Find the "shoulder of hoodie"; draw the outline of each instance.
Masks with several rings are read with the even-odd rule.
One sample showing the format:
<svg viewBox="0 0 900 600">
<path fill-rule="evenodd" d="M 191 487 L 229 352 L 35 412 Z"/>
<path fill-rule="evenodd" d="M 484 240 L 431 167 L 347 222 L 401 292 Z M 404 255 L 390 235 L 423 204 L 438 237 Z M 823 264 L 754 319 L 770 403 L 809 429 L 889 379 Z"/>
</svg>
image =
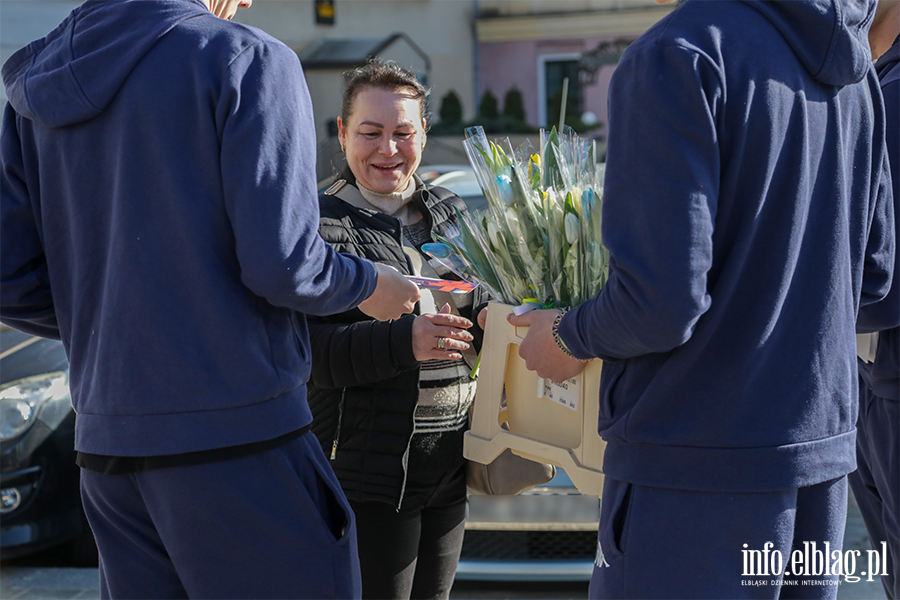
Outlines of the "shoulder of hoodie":
<svg viewBox="0 0 900 600">
<path fill-rule="evenodd" d="M 896 130 L 895 122 L 900 118 L 900 64 L 896 64 L 879 84 L 881 87 L 881 96 L 884 100 L 884 107 L 885 117 L 888 123 L 889 137 L 892 130 Z"/>
<path fill-rule="evenodd" d="M 249 25 L 221 19 L 210 12 L 184 21 L 174 28 L 166 37 L 176 34 L 179 41 L 188 45 L 202 44 L 202 50 L 200 54 L 225 60 L 229 64 L 250 49 L 285 56 L 299 65 L 299 59 L 294 51 L 282 42 L 263 31 Z"/>
<path fill-rule="evenodd" d="M 883 74 L 879 74 L 880 86 L 883 92 L 888 88 L 895 89 L 900 85 L 900 61 L 892 63 Z"/>
<path fill-rule="evenodd" d="M 725 30 L 753 28 L 753 23 L 757 21 L 764 23 L 761 15 L 741 2 L 716 2 L 695 1 L 682 3 L 650 28 L 625 50 L 620 63 L 622 65 L 645 53 L 660 52 L 677 49 L 698 57 L 717 73 L 721 84 L 725 81 L 724 65 L 721 32 Z"/>
<path fill-rule="evenodd" d="M 894 67 L 880 83 L 881 89 L 881 94 L 886 98 L 889 96 L 893 97 L 900 93 L 900 88 L 898 88 L 898 84 L 900 84 L 900 69 Z M 890 112 L 890 107 L 887 111 Z"/>
</svg>

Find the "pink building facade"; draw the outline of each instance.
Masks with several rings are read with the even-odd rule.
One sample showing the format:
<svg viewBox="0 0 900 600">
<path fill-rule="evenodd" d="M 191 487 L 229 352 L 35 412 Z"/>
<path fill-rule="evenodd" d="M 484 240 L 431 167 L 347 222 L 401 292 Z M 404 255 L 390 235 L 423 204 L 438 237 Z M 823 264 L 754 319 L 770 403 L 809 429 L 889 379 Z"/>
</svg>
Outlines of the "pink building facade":
<svg viewBox="0 0 900 600">
<path fill-rule="evenodd" d="M 564 80 L 568 79 L 568 101 L 566 105 L 566 122 L 571 123 L 578 116 L 583 123 L 575 127 L 583 134 L 604 142 L 608 128 L 607 98 L 611 77 L 625 48 L 672 10 L 674 5 L 658 5 L 652 0 L 522 0 L 514 2 L 503 0 L 478 0 L 479 11 L 475 19 L 476 31 L 475 91 L 479 100 L 489 89 L 501 104 L 508 90 L 515 87 L 522 92 L 527 123 L 535 127 L 546 127 L 559 124 Z M 580 128 L 598 122 L 599 128 Z M 593 71 L 585 71 L 586 65 L 594 65 Z"/>
<path fill-rule="evenodd" d="M 561 86 L 560 75 L 570 75 L 569 93 L 581 95 L 576 103 L 582 114 L 591 113 L 603 126 L 590 132 L 592 136 L 605 137 L 607 117 L 607 99 L 609 83 L 616 66 L 609 64 L 598 69 L 591 82 L 581 74 L 579 85 L 574 84 L 572 75 L 577 72 L 575 64 L 583 54 L 596 48 L 602 41 L 610 42 L 621 37 L 593 37 L 595 38 L 485 42 L 479 44 L 478 69 L 479 96 L 489 90 L 495 95 L 502 106 L 503 98 L 509 89 L 516 87 L 522 92 L 527 123 L 537 128 L 557 124 L 559 114 L 549 115 L 550 96 Z"/>
</svg>

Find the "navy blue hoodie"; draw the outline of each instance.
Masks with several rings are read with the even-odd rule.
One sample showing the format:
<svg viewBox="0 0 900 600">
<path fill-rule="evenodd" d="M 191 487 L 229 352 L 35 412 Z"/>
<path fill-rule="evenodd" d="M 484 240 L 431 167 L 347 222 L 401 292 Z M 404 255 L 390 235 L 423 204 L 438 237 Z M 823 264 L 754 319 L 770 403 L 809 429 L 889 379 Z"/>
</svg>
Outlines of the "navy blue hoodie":
<svg viewBox="0 0 900 600">
<path fill-rule="evenodd" d="M 307 425 L 312 420 L 305 396 L 311 362 L 305 314 L 331 314 L 351 309 L 373 292 L 377 275 L 371 263 L 335 253 L 317 234 L 319 216 L 315 180 L 315 138 L 309 96 L 297 56 L 288 47 L 258 30 L 214 17 L 200 0 L 86 1 L 54 31 L 13 55 L 1 70 L 9 99 L 0 140 L 0 253 L 0 316 L 5 323 L 33 334 L 62 339 L 70 360 L 70 386 L 77 415 L 76 449 L 96 455 L 147 456 L 205 450 L 271 439 Z"/>
<path fill-rule="evenodd" d="M 610 87 L 608 155 L 603 212 L 603 237 L 612 257 L 609 283 L 597 297 L 566 315 L 559 328 L 562 338 L 576 356 L 604 358 L 598 430 L 608 443 L 603 470 L 613 478 L 644 485 L 708 491 L 766 491 L 806 486 L 845 475 L 855 467 L 855 427 L 857 408 L 855 324 L 858 307 L 882 299 L 891 283 L 894 247 L 889 167 L 884 147 L 884 111 L 866 37 L 876 2 L 863 0 L 721 1 L 687 0 L 626 49 Z"/>
<path fill-rule="evenodd" d="M 868 387 L 879 397 L 900 402 L 900 274 L 900 250 L 895 254 L 895 274 L 888 297 L 878 303 L 860 308 L 857 325 L 859 333 L 880 331 L 874 362 L 870 363 L 859 362 L 860 374 Z M 888 51 L 880 57 L 875 66 L 880 82 L 886 109 L 887 142 L 892 174 L 896 231 L 900 232 L 900 158 L 900 36 Z"/>
</svg>

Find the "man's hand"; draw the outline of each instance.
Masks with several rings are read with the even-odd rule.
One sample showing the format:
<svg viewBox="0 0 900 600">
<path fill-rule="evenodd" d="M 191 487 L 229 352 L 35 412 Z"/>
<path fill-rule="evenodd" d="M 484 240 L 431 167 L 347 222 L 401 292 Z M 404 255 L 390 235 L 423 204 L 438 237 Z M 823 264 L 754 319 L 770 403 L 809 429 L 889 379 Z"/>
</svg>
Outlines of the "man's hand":
<svg viewBox="0 0 900 600">
<path fill-rule="evenodd" d="M 364 313 L 380 321 L 385 321 L 398 318 L 404 314 L 412 313 L 416 303 L 420 298 L 420 293 L 417 286 L 408 280 L 396 270 L 386 265 L 376 263 L 375 266 L 378 272 L 378 276 L 376 288 L 372 295 L 360 304 L 358 308 Z"/>
<path fill-rule="evenodd" d="M 555 382 L 560 383 L 581 373 L 587 363 L 578 360 L 567 355 L 557 346 L 552 334 L 552 324 L 560 311 L 553 309 L 546 310 L 534 310 L 520 316 L 511 313 L 508 317 L 509 323 L 516 327 L 528 327 L 529 329 L 524 340 L 519 347 L 519 356 L 525 360 L 526 366 L 529 370 L 536 371 L 540 377 L 548 378 Z"/>
</svg>

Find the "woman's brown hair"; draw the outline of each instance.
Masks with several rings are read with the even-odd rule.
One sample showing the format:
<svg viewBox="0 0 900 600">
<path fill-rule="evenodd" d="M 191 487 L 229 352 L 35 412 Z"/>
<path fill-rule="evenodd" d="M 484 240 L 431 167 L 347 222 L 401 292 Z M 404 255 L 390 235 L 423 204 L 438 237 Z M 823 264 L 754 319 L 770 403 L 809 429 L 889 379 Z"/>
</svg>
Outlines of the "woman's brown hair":
<svg viewBox="0 0 900 600">
<path fill-rule="evenodd" d="M 353 104 L 360 91 L 365 88 L 372 87 L 390 90 L 407 90 L 419 103 L 421 118 L 425 123 L 427 98 L 431 90 L 421 83 L 412 72 L 391 61 L 385 61 L 378 59 L 372 59 L 363 66 L 352 70 L 345 73 L 346 85 L 343 95 L 341 118 L 343 122 L 347 123 L 352 112 Z"/>
</svg>

